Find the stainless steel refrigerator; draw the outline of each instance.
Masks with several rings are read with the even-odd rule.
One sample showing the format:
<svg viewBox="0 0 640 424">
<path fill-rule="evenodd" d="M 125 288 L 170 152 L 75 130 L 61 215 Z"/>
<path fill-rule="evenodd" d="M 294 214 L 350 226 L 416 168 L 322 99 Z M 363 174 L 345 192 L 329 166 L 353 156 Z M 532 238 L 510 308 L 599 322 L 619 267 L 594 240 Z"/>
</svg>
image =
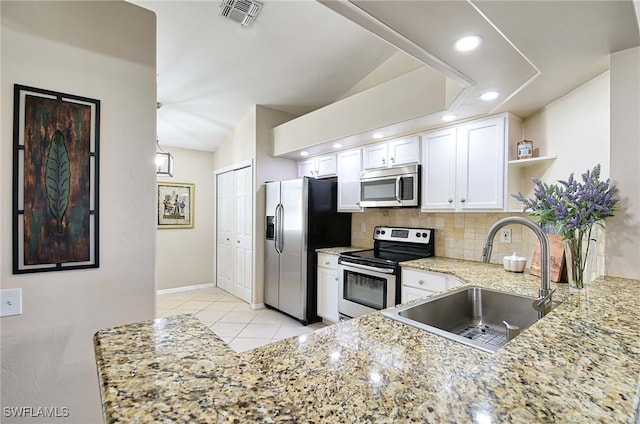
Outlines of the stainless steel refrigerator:
<svg viewBox="0 0 640 424">
<path fill-rule="evenodd" d="M 316 276 L 317 256 L 315 249 L 324 247 L 347 246 L 351 244 L 351 213 L 337 213 L 337 183 L 333 180 L 314 179 L 306 177 L 302 179 L 266 183 L 266 237 L 265 260 L 265 305 L 285 313 L 305 324 L 318 321 L 317 310 L 317 281 Z"/>
</svg>

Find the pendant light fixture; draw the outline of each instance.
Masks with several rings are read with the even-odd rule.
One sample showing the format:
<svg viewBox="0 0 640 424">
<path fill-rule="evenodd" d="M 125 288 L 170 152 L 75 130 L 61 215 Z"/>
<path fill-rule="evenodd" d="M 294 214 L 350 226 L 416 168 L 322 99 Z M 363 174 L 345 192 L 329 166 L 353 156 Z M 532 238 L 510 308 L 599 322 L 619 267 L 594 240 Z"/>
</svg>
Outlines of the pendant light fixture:
<svg viewBox="0 0 640 424">
<path fill-rule="evenodd" d="M 156 155 L 155 159 L 157 175 L 160 176 L 166 176 L 173 177 L 173 170 L 174 162 L 173 157 L 170 153 L 165 151 L 160 147 L 158 139 L 156 139 Z M 161 102 L 157 102 L 157 111 L 164 105 Z"/>
<path fill-rule="evenodd" d="M 159 176 L 166 176 L 173 177 L 173 170 L 174 162 L 173 157 L 170 153 L 163 150 L 160 146 L 158 140 L 156 140 L 157 147 L 156 150 L 156 158 L 155 158 L 157 174 Z"/>
</svg>

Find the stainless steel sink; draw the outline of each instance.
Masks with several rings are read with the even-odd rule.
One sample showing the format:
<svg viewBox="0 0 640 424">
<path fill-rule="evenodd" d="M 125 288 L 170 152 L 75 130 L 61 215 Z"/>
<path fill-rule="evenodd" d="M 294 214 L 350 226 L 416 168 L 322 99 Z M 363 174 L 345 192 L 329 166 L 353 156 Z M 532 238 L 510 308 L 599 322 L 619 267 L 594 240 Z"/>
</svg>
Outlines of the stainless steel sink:
<svg viewBox="0 0 640 424">
<path fill-rule="evenodd" d="M 466 286 L 456 290 L 431 297 L 421 302 L 384 311 L 383 315 L 389 318 L 482 350 L 493 353 L 515 336 L 541 318 L 545 312 L 539 310 L 537 298 L 508 293 L 475 286 Z M 553 306 L 547 305 L 548 311 Z"/>
</svg>

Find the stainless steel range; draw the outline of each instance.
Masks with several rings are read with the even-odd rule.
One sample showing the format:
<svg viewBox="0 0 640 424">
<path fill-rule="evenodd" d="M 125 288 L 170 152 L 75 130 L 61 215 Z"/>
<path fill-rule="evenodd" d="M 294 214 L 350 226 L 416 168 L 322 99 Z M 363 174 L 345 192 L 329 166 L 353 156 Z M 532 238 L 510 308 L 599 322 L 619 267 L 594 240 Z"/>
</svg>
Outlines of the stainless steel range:
<svg viewBox="0 0 640 424">
<path fill-rule="evenodd" d="M 373 236 L 374 244 L 374 249 L 347 252 L 339 255 L 339 298 L 338 309 L 341 321 L 386 308 L 400 303 L 401 277 L 399 262 L 434 256 L 434 230 L 425 228 L 385 227 L 375 227 Z"/>
</svg>

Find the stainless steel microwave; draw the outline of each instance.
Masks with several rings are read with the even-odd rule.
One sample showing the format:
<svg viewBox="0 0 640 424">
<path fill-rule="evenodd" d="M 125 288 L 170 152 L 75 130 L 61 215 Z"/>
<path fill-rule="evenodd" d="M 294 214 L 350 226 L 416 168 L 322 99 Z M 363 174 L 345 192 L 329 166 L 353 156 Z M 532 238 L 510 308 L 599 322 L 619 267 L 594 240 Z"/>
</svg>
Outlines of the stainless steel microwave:
<svg viewBox="0 0 640 424">
<path fill-rule="evenodd" d="M 360 207 L 418 207 L 420 204 L 420 192 L 419 188 L 420 180 L 420 165 L 412 165 L 408 166 L 367 171 L 361 172 L 360 185 Z"/>
</svg>

